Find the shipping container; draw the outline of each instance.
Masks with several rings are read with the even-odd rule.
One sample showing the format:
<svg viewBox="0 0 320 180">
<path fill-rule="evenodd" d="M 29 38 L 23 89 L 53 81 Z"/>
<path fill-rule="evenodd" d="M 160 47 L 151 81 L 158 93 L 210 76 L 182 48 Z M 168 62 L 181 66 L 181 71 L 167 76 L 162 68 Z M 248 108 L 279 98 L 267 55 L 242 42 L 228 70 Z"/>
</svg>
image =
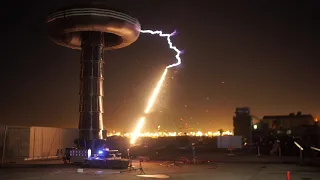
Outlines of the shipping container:
<svg viewBox="0 0 320 180">
<path fill-rule="evenodd" d="M 60 151 L 68 147 L 75 147 L 74 140 L 78 139 L 78 129 L 68 129 L 49 127 L 29 127 L 7 126 L 0 126 L 0 139 L 1 157 L 4 151 L 4 158 L 14 158 L 35 159 L 48 158 L 53 156 L 57 156 Z"/>
</svg>

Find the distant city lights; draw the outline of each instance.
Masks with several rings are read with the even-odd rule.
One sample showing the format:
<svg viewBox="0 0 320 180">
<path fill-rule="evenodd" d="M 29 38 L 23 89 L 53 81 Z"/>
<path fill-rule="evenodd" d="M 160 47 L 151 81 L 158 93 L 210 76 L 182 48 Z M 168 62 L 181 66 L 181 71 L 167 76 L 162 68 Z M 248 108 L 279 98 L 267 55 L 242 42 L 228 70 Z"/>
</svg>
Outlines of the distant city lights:
<svg viewBox="0 0 320 180">
<path fill-rule="evenodd" d="M 128 133 L 112 132 L 107 134 L 108 137 L 113 136 L 118 136 L 132 138 L 134 135 L 135 139 L 134 137 L 135 140 L 137 137 L 149 137 L 153 138 L 162 137 L 169 137 L 184 136 L 186 135 L 189 136 L 203 137 L 201 136 L 207 137 L 222 136 L 233 135 L 233 132 L 229 131 L 222 132 L 222 135 L 220 131 L 214 132 L 208 131 L 210 132 L 204 132 L 198 131 L 196 132 L 190 132 L 186 133 L 180 132 L 153 132 L 155 133 L 150 132 L 146 132 L 137 134 L 137 132 L 133 133 Z"/>
</svg>

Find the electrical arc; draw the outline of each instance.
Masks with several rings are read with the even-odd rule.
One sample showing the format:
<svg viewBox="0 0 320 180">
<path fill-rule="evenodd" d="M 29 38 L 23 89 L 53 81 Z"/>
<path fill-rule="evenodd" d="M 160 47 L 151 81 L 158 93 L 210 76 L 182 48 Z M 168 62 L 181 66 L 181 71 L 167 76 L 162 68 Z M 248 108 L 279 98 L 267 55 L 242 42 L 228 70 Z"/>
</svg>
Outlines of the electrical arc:
<svg viewBox="0 0 320 180">
<path fill-rule="evenodd" d="M 175 35 L 178 32 L 174 31 L 173 33 L 169 34 L 163 33 L 162 31 L 158 30 L 154 31 L 150 30 L 140 30 L 140 32 L 144 34 L 148 34 L 157 35 L 161 37 L 165 37 L 167 39 L 167 43 L 168 43 L 170 49 L 174 50 L 176 53 L 176 57 L 175 55 L 176 61 L 176 63 L 171 64 L 166 67 L 167 69 L 177 66 L 181 64 L 181 59 L 180 55 L 182 54 L 182 51 L 180 50 L 175 46 L 173 44 L 171 40 L 171 37 Z"/>
<path fill-rule="evenodd" d="M 161 88 L 164 81 L 169 68 L 175 67 L 181 64 L 181 57 L 179 56 L 183 53 L 175 46 L 174 46 L 170 38 L 176 34 L 176 31 L 170 34 L 163 33 L 162 31 L 156 30 L 158 31 L 146 30 L 140 30 L 141 33 L 155 35 L 166 38 L 169 48 L 175 51 L 176 52 L 175 59 L 176 57 L 176 62 L 170 65 L 166 66 L 166 67 L 163 73 L 154 90 L 150 98 L 149 99 L 147 106 L 144 112 L 145 115 L 149 113 L 155 102 L 158 94 L 159 94 Z M 131 137 L 130 144 L 135 144 L 136 139 L 138 138 L 144 123 L 145 123 L 145 116 L 144 116 L 140 118 L 132 136 Z"/>
</svg>

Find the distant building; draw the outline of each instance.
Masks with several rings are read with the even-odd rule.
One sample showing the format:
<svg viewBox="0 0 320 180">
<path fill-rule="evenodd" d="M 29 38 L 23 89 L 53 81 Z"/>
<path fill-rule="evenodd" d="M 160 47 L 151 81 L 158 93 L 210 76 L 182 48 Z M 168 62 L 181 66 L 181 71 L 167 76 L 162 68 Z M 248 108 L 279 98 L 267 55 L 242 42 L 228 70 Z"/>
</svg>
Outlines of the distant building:
<svg viewBox="0 0 320 180">
<path fill-rule="evenodd" d="M 318 147 L 320 143 L 320 129 L 319 124 L 317 118 L 316 118 L 309 114 L 305 114 L 305 115 L 300 112 L 296 113 L 297 114 L 291 113 L 288 115 L 266 116 L 264 116 L 259 125 L 257 125 L 261 127 L 256 131 L 254 131 L 253 135 L 259 135 L 254 137 L 255 139 L 260 136 L 265 137 L 272 134 L 280 138 L 285 136 L 283 135 L 287 135 L 293 138 L 301 140 L 299 141 L 306 146 L 310 146 L 312 145 Z M 287 141 L 284 138 L 283 141 Z"/>
<path fill-rule="evenodd" d="M 310 114 L 304 115 L 300 112 L 296 113 L 298 114 L 291 113 L 288 115 L 268 116 L 264 116 L 262 120 L 261 121 L 262 123 L 267 125 L 269 129 L 279 130 L 283 129 L 284 130 L 288 130 L 296 129 L 302 126 L 314 125 L 315 123 L 315 118 L 311 115 Z"/>
<path fill-rule="evenodd" d="M 247 139 L 247 142 L 251 143 L 252 141 L 252 118 L 250 114 L 250 109 L 246 107 L 242 107 L 240 108 L 236 108 L 235 116 L 233 117 L 234 135 L 237 136 L 242 136 Z"/>
</svg>

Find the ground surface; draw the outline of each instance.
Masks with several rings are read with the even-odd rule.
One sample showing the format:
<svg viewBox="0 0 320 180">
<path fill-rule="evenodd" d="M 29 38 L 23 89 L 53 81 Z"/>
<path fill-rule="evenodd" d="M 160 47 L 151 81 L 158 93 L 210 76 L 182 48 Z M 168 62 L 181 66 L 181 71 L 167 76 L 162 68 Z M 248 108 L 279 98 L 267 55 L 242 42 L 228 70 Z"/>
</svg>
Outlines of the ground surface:
<svg viewBox="0 0 320 180">
<path fill-rule="evenodd" d="M 184 180 L 265 180 L 285 180 L 287 171 L 291 171 L 291 180 L 320 180 L 320 167 L 312 167 L 300 166 L 296 164 L 283 164 L 279 163 L 275 164 L 269 163 L 263 163 L 259 162 L 255 163 L 231 162 L 202 164 L 194 165 L 170 166 L 168 167 L 169 162 L 144 162 L 142 165 L 144 172 L 148 175 L 160 174 L 169 176 L 169 179 Z M 100 180 L 106 180 L 110 179 L 115 180 L 146 179 L 151 179 L 153 178 L 138 177 L 140 171 L 134 172 L 124 172 L 122 173 L 118 170 L 94 169 L 84 169 L 81 173 L 77 172 L 79 166 L 71 165 L 54 164 L 47 166 L 11 168 L 6 168 L 0 169 L 0 179 L 9 180 L 65 180 L 85 180 L 89 179 Z M 139 163 L 134 163 L 134 167 L 139 167 Z"/>
</svg>

